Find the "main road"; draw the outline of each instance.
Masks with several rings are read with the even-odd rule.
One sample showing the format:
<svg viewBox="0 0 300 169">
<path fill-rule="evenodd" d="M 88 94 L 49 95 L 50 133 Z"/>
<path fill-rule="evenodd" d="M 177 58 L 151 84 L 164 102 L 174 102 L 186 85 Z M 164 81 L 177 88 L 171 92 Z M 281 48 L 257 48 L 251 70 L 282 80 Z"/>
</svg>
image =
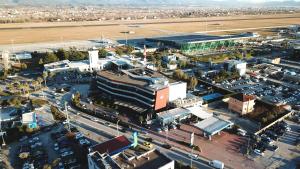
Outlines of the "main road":
<svg viewBox="0 0 300 169">
<path fill-rule="evenodd" d="M 70 120 L 70 124 L 81 128 L 93 134 L 87 137 L 94 137 L 93 141 L 97 139 L 94 138 L 100 137 L 105 138 L 102 140 L 112 138 L 118 135 L 118 132 L 120 135 L 124 135 L 128 138 L 132 137 L 131 132 L 123 132 L 117 129 L 116 125 L 98 118 L 94 117 L 78 111 L 70 107 L 69 107 L 67 111 Z M 144 141 L 145 137 L 154 137 L 160 139 L 153 139 L 153 143 L 159 151 L 167 156 L 172 159 L 183 163 L 190 166 L 191 162 L 194 167 L 204 169 L 209 169 L 213 168 L 208 165 L 208 160 L 200 157 L 191 161 L 190 152 L 185 151 L 174 146 L 170 149 L 166 149 L 162 147 L 164 143 L 165 138 L 155 136 L 150 133 L 145 136 L 145 134 L 139 134 L 140 143 Z M 59 107 L 63 107 L 63 104 L 58 104 L 58 99 L 62 102 L 66 101 L 70 101 L 72 92 L 73 93 L 77 90 L 72 90 L 68 93 L 61 95 L 57 96 L 55 99 L 53 98 L 54 94 L 51 90 L 49 87 L 46 91 L 41 92 L 41 91 L 37 92 L 40 96 L 44 96 L 50 103 Z M 134 130 L 140 130 L 133 127 Z M 121 129 L 121 127 L 118 128 Z"/>
<path fill-rule="evenodd" d="M 68 109 L 70 120 L 72 125 L 78 126 L 85 129 L 89 130 L 101 136 L 108 137 L 113 137 L 118 135 L 118 132 L 120 135 L 124 135 L 128 138 L 132 137 L 132 136 L 131 132 L 122 132 L 117 130 L 117 128 L 116 124 L 113 124 L 86 114 L 80 113 L 79 115 L 77 111 L 73 109 Z M 183 162 L 184 164 L 189 165 L 191 164 L 190 152 L 186 152 L 180 149 L 173 146 L 171 149 L 166 149 L 162 147 L 162 142 L 158 141 L 159 140 L 154 140 L 152 143 L 156 146 L 159 151 L 164 154 L 170 158 L 174 160 Z M 205 159 L 200 158 L 196 159 L 192 159 L 192 165 L 197 168 L 205 169 L 209 169 L 213 168 L 208 165 L 208 161 Z M 146 137 L 144 133 L 139 135 L 140 142 L 143 142 Z M 94 120 L 97 119 L 96 121 Z M 119 129 L 121 128 L 120 126 Z"/>
</svg>

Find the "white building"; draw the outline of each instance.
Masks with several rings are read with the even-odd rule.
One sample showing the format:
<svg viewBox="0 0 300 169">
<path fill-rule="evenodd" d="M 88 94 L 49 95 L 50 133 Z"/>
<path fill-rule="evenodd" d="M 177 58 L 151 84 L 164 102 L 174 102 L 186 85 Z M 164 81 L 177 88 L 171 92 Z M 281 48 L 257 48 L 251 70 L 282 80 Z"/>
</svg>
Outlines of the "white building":
<svg viewBox="0 0 300 169">
<path fill-rule="evenodd" d="M 75 61 L 64 60 L 52 63 L 46 64 L 44 66 L 45 70 L 49 72 L 58 72 L 72 70 L 79 70 L 80 72 L 91 71 L 96 71 L 104 69 L 112 60 L 113 59 L 99 59 L 98 56 L 98 51 L 96 50 L 91 50 L 93 51 L 89 51 L 89 60 Z"/>
<path fill-rule="evenodd" d="M 229 60 L 225 62 L 224 65 L 224 69 L 228 71 L 233 71 L 231 70 L 236 69 L 238 72 L 240 76 L 244 76 L 246 74 L 247 64 L 246 62 L 235 60 Z"/>
<path fill-rule="evenodd" d="M 91 50 L 93 51 L 88 51 L 89 55 L 89 70 L 92 71 L 96 70 L 100 70 L 100 68 L 98 62 L 99 59 L 98 56 L 99 58 L 98 54 L 98 50 Z"/>
<path fill-rule="evenodd" d="M 187 88 L 187 83 L 185 82 L 177 82 L 169 84 L 169 102 L 179 99 L 182 99 L 186 98 Z"/>
</svg>

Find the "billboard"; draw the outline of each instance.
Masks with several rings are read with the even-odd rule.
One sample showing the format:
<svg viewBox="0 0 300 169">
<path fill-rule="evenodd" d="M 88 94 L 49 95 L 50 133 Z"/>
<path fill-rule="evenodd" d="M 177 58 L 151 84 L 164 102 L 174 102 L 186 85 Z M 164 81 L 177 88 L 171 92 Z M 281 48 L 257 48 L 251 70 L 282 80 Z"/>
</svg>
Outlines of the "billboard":
<svg viewBox="0 0 300 169">
<path fill-rule="evenodd" d="M 166 107 L 168 99 L 169 99 L 169 87 L 166 87 L 166 88 L 156 91 L 155 107 L 153 108 L 156 110 L 158 110 L 162 108 Z"/>
</svg>

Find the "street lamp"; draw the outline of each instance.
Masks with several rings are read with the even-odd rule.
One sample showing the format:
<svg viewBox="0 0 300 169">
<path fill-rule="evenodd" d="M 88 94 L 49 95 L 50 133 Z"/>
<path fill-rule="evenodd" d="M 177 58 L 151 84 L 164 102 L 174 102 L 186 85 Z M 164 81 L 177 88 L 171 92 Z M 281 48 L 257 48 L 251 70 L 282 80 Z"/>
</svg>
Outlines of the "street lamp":
<svg viewBox="0 0 300 169">
<path fill-rule="evenodd" d="M 0 133 L 2 137 L 2 145 L 3 147 L 7 144 L 5 144 L 4 136 L 5 132 L 2 131 L 2 118 L 0 118 Z"/>
<path fill-rule="evenodd" d="M 193 156 L 193 153 L 194 147 L 193 145 L 192 148 L 190 158 L 191 158 L 190 165 L 192 169 Z"/>
<path fill-rule="evenodd" d="M 117 136 L 119 136 L 119 129 L 118 124 L 120 121 L 119 119 L 116 124 L 117 124 Z"/>
</svg>

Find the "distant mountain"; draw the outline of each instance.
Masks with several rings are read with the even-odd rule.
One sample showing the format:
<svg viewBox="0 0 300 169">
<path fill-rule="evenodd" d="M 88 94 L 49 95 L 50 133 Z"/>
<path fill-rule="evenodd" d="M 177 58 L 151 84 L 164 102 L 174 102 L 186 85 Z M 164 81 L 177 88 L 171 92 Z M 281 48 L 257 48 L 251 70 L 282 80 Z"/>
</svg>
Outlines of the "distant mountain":
<svg viewBox="0 0 300 169">
<path fill-rule="evenodd" d="M 138 6 L 157 5 L 172 5 L 176 6 L 187 5 L 213 6 L 232 7 L 248 6 L 250 7 L 261 6 L 259 7 L 270 6 L 289 6 L 293 7 L 300 6 L 300 0 L 276 1 L 265 1 L 260 3 L 256 3 L 250 0 L 249 1 L 243 0 L 0 0 L 0 5 L 28 5 L 32 6 L 41 5 L 134 5 Z"/>
</svg>

